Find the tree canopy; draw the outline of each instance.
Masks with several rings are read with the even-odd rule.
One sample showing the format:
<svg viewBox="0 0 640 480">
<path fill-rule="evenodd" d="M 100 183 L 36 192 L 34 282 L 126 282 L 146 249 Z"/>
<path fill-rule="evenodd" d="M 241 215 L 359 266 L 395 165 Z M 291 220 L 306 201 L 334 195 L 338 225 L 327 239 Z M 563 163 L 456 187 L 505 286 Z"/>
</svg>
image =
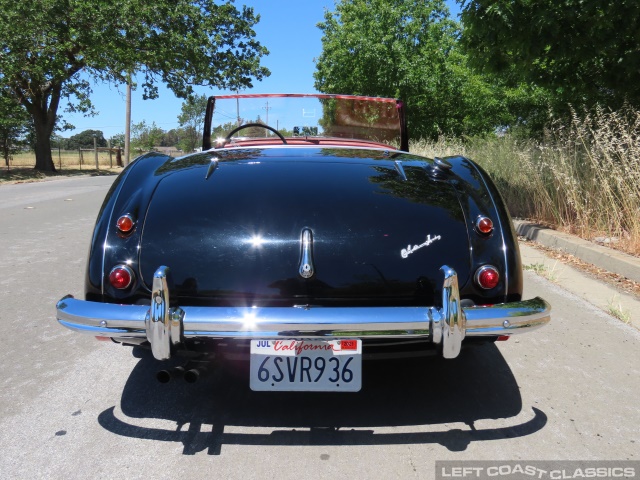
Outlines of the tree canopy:
<svg viewBox="0 0 640 480">
<path fill-rule="evenodd" d="M 411 0 L 343 0 L 336 3 L 335 12 L 326 11 L 324 21 L 318 25 L 323 34 L 322 40 L 323 50 L 316 62 L 315 85 L 319 91 L 325 92 L 395 97 L 406 101 L 409 132 L 412 137 L 436 137 L 441 134 L 457 135 L 483 133 L 509 121 L 502 88 L 474 72 L 467 66 L 467 58 L 458 46 L 460 26 L 450 18 L 448 10 L 443 0 L 429 0 L 418 2 Z"/>
<path fill-rule="evenodd" d="M 26 137 L 30 126 L 29 117 L 24 109 L 11 98 L 4 94 L 0 90 L 0 154 L 5 161 L 6 166 L 9 167 L 9 162 L 14 154 L 26 146 L 28 142 Z"/>
<path fill-rule="evenodd" d="M 458 0 L 463 4 L 462 19 L 464 26 L 462 38 L 474 65 L 484 71 L 499 75 L 513 84 L 521 82 L 546 90 L 555 110 L 563 111 L 570 104 L 577 108 L 590 107 L 596 104 L 617 109 L 626 101 L 640 107 L 640 84 L 637 80 L 640 64 L 640 1 L 630 0 Z"/>
<path fill-rule="evenodd" d="M 208 97 L 204 94 L 189 97 L 181 106 L 181 112 L 178 117 L 178 121 L 184 132 L 180 141 L 180 145 L 185 152 L 192 152 L 198 147 L 202 146 L 203 129 Z"/>
<path fill-rule="evenodd" d="M 144 120 L 132 125 L 132 147 L 140 152 L 153 151 L 155 147 L 161 146 L 163 139 L 166 134 L 154 121 L 150 126 Z"/>
<path fill-rule="evenodd" d="M 93 148 L 94 146 L 94 139 L 95 137 L 97 147 L 107 147 L 107 142 L 102 131 L 89 129 L 72 136 L 59 143 L 64 143 L 64 148 L 66 149 Z"/>
<path fill-rule="evenodd" d="M 54 170 L 50 149 L 50 141 L 61 99 L 69 100 L 70 109 L 82 112 L 92 112 L 90 80 L 123 83 L 132 75 L 139 72 L 144 78 L 143 86 L 145 99 L 157 97 L 157 84 L 162 81 L 179 97 L 186 98 L 192 91 L 192 85 L 206 85 L 229 89 L 250 88 L 253 80 L 259 80 L 268 75 L 268 70 L 260 65 L 260 58 L 269 52 L 256 40 L 252 27 L 260 20 L 250 7 L 237 9 L 231 0 L 222 3 L 211 0 L 157 0 L 153 2 L 138 0 L 42 0 L 36 2 L 17 2 L 13 0 L 0 0 L 0 90 L 23 106 L 31 116 L 36 136 L 36 169 Z"/>
</svg>

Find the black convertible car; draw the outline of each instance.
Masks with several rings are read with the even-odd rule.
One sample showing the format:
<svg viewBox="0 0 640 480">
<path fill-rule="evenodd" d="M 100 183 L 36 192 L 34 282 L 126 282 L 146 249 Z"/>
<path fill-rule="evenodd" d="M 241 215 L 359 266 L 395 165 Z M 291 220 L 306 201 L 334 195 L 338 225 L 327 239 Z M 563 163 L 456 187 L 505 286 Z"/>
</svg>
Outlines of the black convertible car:
<svg viewBox="0 0 640 480">
<path fill-rule="evenodd" d="M 69 329 L 126 344 L 148 347 L 159 361 L 182 355 L 188 363 L 183 369 L 161 370 L 157 378 L 167 382 L 177 371 L 193 382 L 204 364 L 235 356 L 250 359 L 249 382 L 253 390 L 356 391 L 361 388 L 363 357 L 436 353 L 454 359 L 465 345 L 492 342 L 545 325 L 550 319 L 550 306 L 541 298 L 522 300 L 522 271 L 516 239 L 509 215 L 492 181 L 478 165 L 464 157 L 426 158 L 409 153 L 403 102 L 393 99 L 318 94 L 246 95 L 211 96 L 207 108 L 202 151 L 178 158 L 151 152 L 136 159 L 119 176 L 108 193 L 98 217 L 90 248 L 84 301 L 67 296 L 57 303 L 57 320 Z"/>
</svg>

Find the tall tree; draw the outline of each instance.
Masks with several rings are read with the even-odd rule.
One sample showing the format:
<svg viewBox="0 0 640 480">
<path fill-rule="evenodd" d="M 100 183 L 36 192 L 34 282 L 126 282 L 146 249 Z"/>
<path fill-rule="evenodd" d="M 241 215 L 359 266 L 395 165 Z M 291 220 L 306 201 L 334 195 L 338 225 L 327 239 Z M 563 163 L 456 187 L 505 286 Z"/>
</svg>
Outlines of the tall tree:
<svg viewBox="0 0 640 480">
<path fill-rule="evenodd" d="M 162 81 L 179 97 L 186 98 L 192 91 L 191 85 L 198 84 L 231 89 L 251 87 L 252 78 L 259 80 L 268 75 L 268 70 L 260 65 L 260 58 L 269 52 L 255 40 L 253 27 L 259 20 L 251 8 L 236 9 L 232 0 L 221 2 L 213 0 L 158 0 L 151 2 L 140 0 L 42 0 L 31 2 L 0 0 L 0 89 L 23 105 L 32 117 L 36 136 L 36 169 L 55 171 L 51 156 L 50 142 L 60 101 L 68 98 L 71 109 L 83 112 L 92 112 L 90 79 L 119 83 L 124 83 L 128 75 L 140 72 L 144 77 L 144 98 L 155 98 L 158 92 L 157 84 Z"/>
<path fill-rule="evenodd" d="M 183 129 L 171 129 L 165 133 L 163 140 L 162 138 L 161 146 L 168 147 L 174 147 L 178 148 L 178 145 L 180 141 L 180 137 Z"/>
<path fill-rule="evenodd" d="M 132 147 L 136 149 L 140 152 L 153 151 L 155 147 L 160 147 L 165 135 L 165 132 L 153 122 L 149 126 L 144 120 L 132 126 Z"/>
<path fill-rule="evenodd" d="M 631 0 L 458 0 L 462 4 L 463 40 L 475 65 L 485 71 L 499 75 L 513 83 L 523 82 L 547 91 L 556 110 L 566 110 L 569 103 L 576 107 L 590 107 L 597 103 L 614 108 L 619 107 L 625 100 L 640 107 L 640 84 L 638 77 L 640 66 L 640 1 Z"/>
<path fill-rule="evenodd" d="M 467 68 L 467 59 L 457 46 L 460 31 L 457 23 L 451 19 L 444 0 L 343 0 L 336 3 L 335 12 L 327 11 L 323 22 L 318 25 L 323 34 L 322 40 L 323 50 L 316 62 L 315 85 L 319 91 L 325 92 L 396 97 L 406 101 L 409 130 L 412 137 L 436 137 L 440 134 L 473 134 L 491 131 L 498 125 L 508 123 L 501 89 Z"/>
<path fill-rule="evenodd" d="M 107 142 L 102 131 L 89 129 L 72 136 L 65 142 L 68 149 L 89 148 L 94 148 L 94 137 L 96 140 L 96 145 L 99 147 L 107 147 Z"/>
<path fill-rule="evenodd" d="M 9 167 L 12 155 L 27 145 L 28 141 L 26 136 L 30 127 L 30 120 L 26 110 L 13 99 L 4 94 L 0 90 L 0 153 L 4 159 L 7 167 Z"/>
<path fill-rule="evenodd" d="M 202 144 L 203 126 L 205 116 L 208 96 L 204 95 L 200 95 L 190 96 L 182 105 L 180 114 L 178 117 L 179 124 L 183 129 L 183 137 L 179 140 L 184 151 L 189 152 L 193 151 Z"/>
</svg>

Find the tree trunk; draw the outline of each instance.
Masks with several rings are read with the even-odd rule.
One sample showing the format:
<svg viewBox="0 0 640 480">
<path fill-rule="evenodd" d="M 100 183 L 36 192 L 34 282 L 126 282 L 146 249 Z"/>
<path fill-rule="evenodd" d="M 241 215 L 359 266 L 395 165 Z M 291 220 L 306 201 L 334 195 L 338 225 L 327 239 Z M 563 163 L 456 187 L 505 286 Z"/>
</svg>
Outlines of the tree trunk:
<svg viewBox="0 0 640 480">
<path fill-rule="evenodd" d="M 10 170 L 10 165 L 9 161 L 11 153 L 10 151 L 10 147 L 9 143 L 10 139 L 8 136 L 5 138 L 3 138 L 2 147 L 2 155 L 5 160 L 7 170 Z"/>
<path fill-rule="evenodd" d="M 35 168 L 37 170 L 49 172 L 57 172 L 53 161 L 51 151 L 51 141 L 50 143 L 51 135 L 50 130 L 47 125 L 38 124 L 38 119 L 34 117 L 34 125 L 36 141 L 35 148 L 36 161 Z"/>
<path fill-rule="evenodd" d="M 28 101 L 23 95 L 21 103 L 26 107 L 32 118 L 35 134 L 35 148 L 36 160 L 35 169 L 47 172 L 57 172 L 53 162 L 51 150 L 51 137 L 56 121 L 56 115 L 60 98 L 61 86 L 56 84 L 51 84 L 47 90 L 34 95 L 33 101 Z"/>
</svg>

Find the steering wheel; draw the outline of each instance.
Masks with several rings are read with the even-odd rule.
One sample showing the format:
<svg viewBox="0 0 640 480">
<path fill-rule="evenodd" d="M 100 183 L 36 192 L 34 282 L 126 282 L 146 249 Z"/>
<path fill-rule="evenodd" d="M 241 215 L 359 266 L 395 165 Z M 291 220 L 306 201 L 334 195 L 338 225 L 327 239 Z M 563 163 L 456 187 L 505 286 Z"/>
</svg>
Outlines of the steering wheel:
<svg viewBox="0 0 640 480">
<path fill-rule="evenodd" d="M 261 127 L 266 129 L 274 133 L 282 140 L 283 144 L 287 144 L 285 137 L 279 132 L 275 129 L 265 124 L 259 123 L 247 123 L 242 125 L 235 128 L 229 132 L 225 138 L 225 143 L 229 142 L 232 136 L 239 131 L 246 128 L 253 127 Z"/>
</svg>

